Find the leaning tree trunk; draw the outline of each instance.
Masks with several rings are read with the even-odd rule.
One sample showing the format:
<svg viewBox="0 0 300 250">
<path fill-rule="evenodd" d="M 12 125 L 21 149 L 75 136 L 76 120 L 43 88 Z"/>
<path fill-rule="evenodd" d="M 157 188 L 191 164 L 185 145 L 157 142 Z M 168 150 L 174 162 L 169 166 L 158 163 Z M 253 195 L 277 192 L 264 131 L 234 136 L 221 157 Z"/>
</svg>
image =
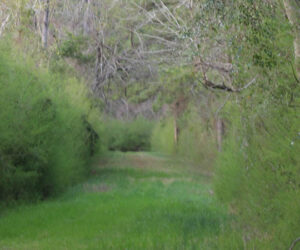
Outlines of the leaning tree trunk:
<svg viewBox="0 0 300 250">
<path fill-rule="evenodd" d="M 6 19 L 4 20 L 0 26 L 0 38 L 3 33 L 5 29 L 8 22 L 9 22 L 10 16 L 11 15 L 7 15 Z"/>
<path fill-rule="evenodd" d="M 49 22 L 49 12 L 50 0 L 45 0 L 46 3 L 44 13 L 43 27 L 42 38 L 42 44 L 44 49 L 47 49 L 48 45 L 48 38 Z"/>
</svg>

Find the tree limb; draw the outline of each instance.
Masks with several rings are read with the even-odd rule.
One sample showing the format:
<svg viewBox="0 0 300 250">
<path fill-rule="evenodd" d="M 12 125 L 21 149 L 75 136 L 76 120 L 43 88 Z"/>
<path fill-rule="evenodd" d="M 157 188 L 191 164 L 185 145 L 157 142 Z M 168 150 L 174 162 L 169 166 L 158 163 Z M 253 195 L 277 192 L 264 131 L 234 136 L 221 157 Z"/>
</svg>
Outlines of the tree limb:
<svg viewBox="0 0 300 250">
<path fill-rule="evenodd" d="M 292 242 L 292 244 L 289 249 L 289 250 L 293 250 L 293 249 L 298 242 L 300 242 L 300 237 L 298 238 Z"/>
<path fill-rule="evenodd" d="M 219 117 L 218 116 L 220 112 L 224 107 L 229 99 L 231 95 L 230 92 L 226 97 L 225 101 L 224 102 L 217 110 L 215 114 L 215 117 Z"/>
<path fill-rule="evenodd" d="M 9 14 L 1 25 L 0 30 L 0 38 L 2 34 L 3 33 L 8 22 L 10 18 L 10 14 Z"/>
<path fill-rule="evenodd" d="M 238 93 L 246 89 L 252 85 L 252 84 L 256 82 L 257 75 L 255 78 L 254 78 L 248 83 L 244 86 L 240 88 L 236 89 L 232 87 L 228 86 L 224 85 L 226 84 L 219 85 L 212 82 L 207 79 L 205 73 L 204 75 L 204 86 L 209 88 L 222 90 L 228 92 L 234 93 Z"/>
<path fill-rule="evenodd" d="M 240 92 L 245 89 L 252 85 L 252 84 L 256 82 L 256 80 L 257 76 L 255 77 L 247 84 L 243 87 L 236 90 L 235 92 Z"/>
</svg>

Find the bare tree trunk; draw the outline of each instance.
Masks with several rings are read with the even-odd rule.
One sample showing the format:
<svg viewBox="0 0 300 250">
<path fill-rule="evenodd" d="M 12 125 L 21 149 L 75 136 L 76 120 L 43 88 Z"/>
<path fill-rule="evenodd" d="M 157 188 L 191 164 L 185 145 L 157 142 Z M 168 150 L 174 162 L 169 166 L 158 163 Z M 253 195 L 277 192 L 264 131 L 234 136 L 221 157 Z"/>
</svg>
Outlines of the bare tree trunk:
<svg viewBox="0 0 300 250">
<path fill-rule="evenodd" d="M 10 17 L 10 15 L 8 15 L 1 25 L 0 28 L 0 38 L 2 34 L 3 33 L 8 22 Z"/>
<path fill-rule="evenodd" d="M 49 12 L 50 0 L 45 0 L 46 2 L 44 13 L 43 27 L 42 40 L 43 48 L 46 49 L 47 49 L 48 45 L 48 37 L 49 21 Z"/>
<path fill-rule="evenodd" d="M 177 125 L 176 116 L 174 118 L 174 141 L 176 145 L 178 141 L 178 129 Z"/>
<path fill-rule="evenodd" d="M 83 26 L 83 31 L 84 35 L 87 35 L 89 32 L 89 20 L 90 4 L 90 0 L 84 0 L 87 5 L 86 10 L 84 15 Z"/>
</svg>

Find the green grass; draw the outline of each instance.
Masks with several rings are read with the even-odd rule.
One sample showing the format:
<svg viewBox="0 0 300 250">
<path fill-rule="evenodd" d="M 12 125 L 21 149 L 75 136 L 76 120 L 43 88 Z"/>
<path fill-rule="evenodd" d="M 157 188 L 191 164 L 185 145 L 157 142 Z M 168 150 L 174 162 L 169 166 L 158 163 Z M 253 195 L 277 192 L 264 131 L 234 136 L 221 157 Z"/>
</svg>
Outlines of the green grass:
<svg viewBox="0 0 300 250">
<path fill-rule="evenodd" d="M 218 235 L 228 220 L 226 210 L 215 199 L 210 193 L 210 185 L 204 182 L 205 177 L 196 172 L 192 174 L 188 166 L 182 165 L 183 163 L 162 156 L 158 157 L 154 154 L 140 153 L 117 153 L 110 156 L 99 165 L 94 167 L 93 176 L 88 181 L 72 188 L 54 200 L 42 202 L 38 204 L 22 205 L 16 208 L 3 211 L 0 216 L 0 249 L 208 249 L 208 241 Z"/>
</svg>

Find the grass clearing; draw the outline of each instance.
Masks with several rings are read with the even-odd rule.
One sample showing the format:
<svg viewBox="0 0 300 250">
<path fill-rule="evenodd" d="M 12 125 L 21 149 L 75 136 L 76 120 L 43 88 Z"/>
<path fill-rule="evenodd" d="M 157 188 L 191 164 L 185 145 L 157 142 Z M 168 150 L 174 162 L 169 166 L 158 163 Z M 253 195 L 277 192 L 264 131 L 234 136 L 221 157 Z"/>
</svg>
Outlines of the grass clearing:
<svg viewBox="0 0 300 250">
<path fill-rule="evenodd" d="M 219 204 L 210 192 L 210 186 L 199 173 L 192 175 L 189 168 L 184 169 L 180 162 L 171 159 L 165 156 L 145 153 L 115 153 L 99 166 L 95 166 L 92 177 L 86 182 L 72 188 L 55 200 L 47 201 L 32 205 L 23 205 L 16 208 L 3 211 L 0 216 L 0 249 L 208 249 L 208 241 L 219 234 L 229 218 L 224 207 Z"/>
</svg>

